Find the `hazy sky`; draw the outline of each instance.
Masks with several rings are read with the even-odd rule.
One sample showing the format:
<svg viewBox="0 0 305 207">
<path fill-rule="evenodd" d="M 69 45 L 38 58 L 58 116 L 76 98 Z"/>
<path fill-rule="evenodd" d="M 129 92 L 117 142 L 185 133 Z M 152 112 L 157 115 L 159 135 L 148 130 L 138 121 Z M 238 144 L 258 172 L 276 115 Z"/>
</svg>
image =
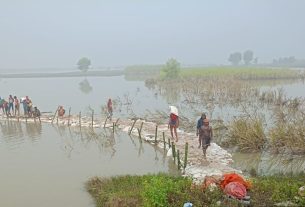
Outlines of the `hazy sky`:
<svg viewBox="0 0 305 207">
<path fill-rule="evenodd" d="M 111 0 L 107 1 L 99 0 L 0 0 L 0 68 L 75 67 L 78 59 L 85 56 L 90 58 L 94 67 L 136 64 L 161 64 L 171 57 L 175 58 L 183 64 L 226 64 L 230 52 L 252 49 L 261 62 L 272 61 L 273 58 L 292 55 L 298 58 L 305 58 L 305 0 L 299 0 L 179 0 Z"/>
</svg>

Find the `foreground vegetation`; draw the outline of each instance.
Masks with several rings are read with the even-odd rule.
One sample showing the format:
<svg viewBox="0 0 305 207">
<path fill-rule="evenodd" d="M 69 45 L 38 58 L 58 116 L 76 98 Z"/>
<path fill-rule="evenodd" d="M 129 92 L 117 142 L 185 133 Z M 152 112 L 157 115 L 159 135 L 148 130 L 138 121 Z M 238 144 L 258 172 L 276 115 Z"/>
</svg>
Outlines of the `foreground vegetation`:
<svg viewBox="0 0 305 207">
<path fill-rule="evenodd" d="M 97 207 L 139 206 L 144 206 L 148 207 L 152 206 L 175 207 L 182 206 L 186 202 L 191 202 L 195 206 L 242 206 L 236 201 L 227 199 L 219 188 L 205 188 L 201 185 L 193 185 L 190 178 L 177 177 L 164 174 L 156 175 L 132 176 L 123 176 L 107 178 L 94 178 L 87 182 L 86 187 L 89 193 L 94 197 Z M 294 203 L 298 206 L 305 206 L 305 198 L 298 196 L 298 189 L 305 184 L 305 176 L 292 177 L 278 176 L 272 177 L 257 177 L 251 179 L 253 185 L 249 193 L 251 197 L 251 206 L 273 206 L 277 203 L 290 201 Z"/>
</svg>

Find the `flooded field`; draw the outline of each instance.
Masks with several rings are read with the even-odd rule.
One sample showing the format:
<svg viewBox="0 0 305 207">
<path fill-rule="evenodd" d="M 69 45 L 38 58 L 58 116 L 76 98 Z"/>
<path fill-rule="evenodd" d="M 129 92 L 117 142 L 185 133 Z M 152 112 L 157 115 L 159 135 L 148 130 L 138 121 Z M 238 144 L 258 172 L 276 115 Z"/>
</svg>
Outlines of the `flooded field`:
<svg viewBox="0 0 305 207">
<path fill-rule="evenodd" d="M 118 132 L 113 136 L 111 131 L 103 130 L 95 130 L 95 137 L 91 132 L 84 129 L 80 133 L 79 128 L 62 127 L 55 125 L 32 123 L 20 123 L 12 121 L 1 121 L 0 152 L 1 169 L 0 178 L 1 187 L 0 190 L 0 206 L 51 206 L 94 206 L 92 199 L 85 190 L 84 183 L 90 178 L 96 176 L 109 176 L 131 174 L 130 175 L 162 172 L 177 173 L 175 166 L 166 158 L 163 152 L 146 143 L 142 143 L 136 139 L 132 139 L 125 133 Z"/>
<path fill-rule="evenodd" d="M 104 130 L 96 131 L 94 135 L 89 131 L 76 129 L 54 125 L 31 123 L 19 123 L 11 121 L 1 121 L 0 155 L 1 171 L 0 206 L 94 206 L 90 197 L 84 189 L 84 182 L 94 176 L 109 176 L 127 174 L 140 174 L 160 172 L 178 173 L 172 168 L 176 167 L 164 155 L 152 146 L 130 138 L 126 133 L 120 133 L 113 135 Z M 122 76 L 111 77 L 35 78 L 13 78 L 0 80 L 0 96 L 6 98 L 10 94 L 22 97 L 28 95 L 36 106 L 43 112 L 54 112 L 58 105 L 62 105 L 67 109 L 71 107 L 71 114 L 77 114 L 81 111 L 84 115 L 90 115 L 93 108 L 95 116 L 105 116 L 103 110 L 109 97 L 114 100 L 114 117 L 150 117 L 159 123 L 167 123 L 168 105 L 177 105 L 181 115 L 189 124 L 189 130 L 195 131 L 195 123 L 202 112 L 206 112 L 212 120 L 221 120 L 225 123 L 241 113 L 241 107 L 229 101 L 225 103 L 214 94 L 212 98 L 203 103 L 198 101 L 194 94 L 156 86 L 149 86 L 143 81 L 128 81 Z M 279 173 L 295 173 L 304 172 L 305 156 L 273 155 L 266 152 L 256 153 L 233 153 L 234 167 L 248 172 L 253 168 L 260 174 L 269 175 Z M 305 98 L 304 91 L 305 87 L 304 82 L 295 81 L 287 83 L 261 85 L 255 88 L 260 92 L 282 90 L 288 98 Z M 251 101 L 244 98 L 248 106 Z M 207 97 L 211 95 L 208 90 Z M 186 130 L 182 125 L 181 130 Z"/>
</svg>

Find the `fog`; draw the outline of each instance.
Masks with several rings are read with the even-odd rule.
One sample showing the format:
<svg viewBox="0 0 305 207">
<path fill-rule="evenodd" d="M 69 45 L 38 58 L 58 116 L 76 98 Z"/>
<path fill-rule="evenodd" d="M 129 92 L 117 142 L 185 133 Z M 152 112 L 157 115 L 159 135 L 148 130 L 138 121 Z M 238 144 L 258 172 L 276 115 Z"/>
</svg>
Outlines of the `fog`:
<svg viewBox="0 0 305 207">
<path fill-rule="evenodd" d="M 135 64 L 162 64 L 169 58 L 174 57 L 184 65 L 193 64 L 228 64 L 227 60 L 230 53 L 238 51 L 242 52 L 250 48 L 261 62 L 271 62 L 273 58 L 292 55 L 304 59 L 305 49 L 304 45 L 305 29 L 305 1 L 299 0 L 248 0 L 226 0 L 208 1 L 202 0 L 174 1 L 154 0 L 149 1 L 139 0 L 106 1 L 100 0 L 18 0 L 0 0 L 0 69 L 18 68 L 71 68 L 76 67 L 77 60 L 84 56 L 91 59 L 93 67 L 110 66 L 119 66 Z"/>
</svg>

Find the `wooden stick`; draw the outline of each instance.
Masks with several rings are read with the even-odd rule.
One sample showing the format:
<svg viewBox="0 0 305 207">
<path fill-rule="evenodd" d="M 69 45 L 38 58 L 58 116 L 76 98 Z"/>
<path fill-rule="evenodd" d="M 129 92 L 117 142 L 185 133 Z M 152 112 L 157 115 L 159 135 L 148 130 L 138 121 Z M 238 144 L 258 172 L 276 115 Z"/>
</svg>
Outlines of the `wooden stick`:
<svg viewBox="0 0 305 207">
<path fill-rule="evenodd" d="M 141 132 L 139 128 L 137 128 L 140 140 L 141 140 Z"/>
<path fill-rule="evenodd" d="M 180 160 L 180 153 L 178 148 L 177 153 L 177 158 L 178 166 L 178 170 L 180 170 L 181 163 Z"/>
<path fill-rule="evenodd" d="M 140 140 L 141 138 L 141 133 L 143 125 L 143 121 L 140 126 L 140 129 L 138 128 L 137 127 L 139 136 Z"/>
<path fill-rule="evenodd" d="M 93 128 L 94 114 L 94 110 L 92 110 L 92 115 L 91 124 L 92 129 Z"/>
<path fill-rule="evenodd" d="M 59 108 L 59 105 L 53 116 L 51 124 L 52 122 L 52 125 L 55 118 Z"/>
<path fill-rule="evenodd" d="M 175 146 L 173 141 L 172 143 L 172 155 L 174 159 L 174 164 L 175 162 L 175 156 L 176 158 L 175 151 Z"/>
<path fill-rule="evenodd" d="M 185 149 L 184 162 L 184 167 L 183 165 L 184 171 L 187 165 L 187 161 L 188 149 L 188 142 L 186 142 Z"/>
<path fill-rule="evenodd" d="M 115 123 L 115 126 L 117 126 L 118 122 L 120 119 L 118 118 Z"/>
<path fill-rule="evenodd" d="M 71 107 L 69 107 L 69 111 L 68 120 L 68 126 L 70 126 L 70 121 L 71 111 Z"/>
<path fill-rule="evenodd" d="M 106 124 L 106 123 L 108 119 L 108 116 L 107 116 L 105 121 L 104 124 L 104 129 Z"/>
<path fill-rule="evenodd" d="M 81 129 L 81 112 L 79 112 L 79 125 Z"/>
<path fill-rule="evenodd" d="M 171 145 L 170 138 L 168 138 L 168 143 L 170 149 L 171 147 Z"/>
<path fill-rule="evenodd" d="M 166 146 L 165 137 L 165 132 L 163 131 L 162 133 L 164 146 L 164 150 L 166 150 Z"/>
<path fill-rule="evenodd" d="M 157 144 L 157 135 L 158 125 L 156 125 L 155 134 L 155 144 Z"/>
<path fill-rule="evenodd" d="M 115 131 L 115 122 L 113 122 L 113 134 Z"/>
<path fill-rule="evenodd" d="M 138 119 L 135 119 L 131 128 L 129 132 L 129 136 L 130 135 L 132 131 L 137 120 Z"/>
</svg>

